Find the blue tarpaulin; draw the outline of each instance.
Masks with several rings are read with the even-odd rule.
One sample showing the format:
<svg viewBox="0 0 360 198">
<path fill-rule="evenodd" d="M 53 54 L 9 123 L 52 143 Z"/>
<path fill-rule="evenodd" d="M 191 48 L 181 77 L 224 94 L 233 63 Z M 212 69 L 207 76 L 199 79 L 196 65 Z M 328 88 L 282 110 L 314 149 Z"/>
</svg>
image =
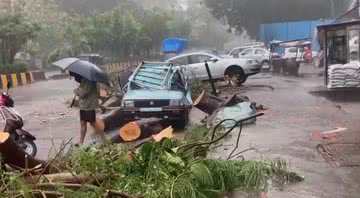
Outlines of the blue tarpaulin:
<svg viewBox="0 0 360 198">
<path fill-rule="evenodd" d="M 163 41 L 163 47 L 162 49 L 163 53 L 174 53 L 178 54 L 182 52 L 187 48 L 188 42 L 186 39 L 178 38 L 168 38 Z"/>
</svg>

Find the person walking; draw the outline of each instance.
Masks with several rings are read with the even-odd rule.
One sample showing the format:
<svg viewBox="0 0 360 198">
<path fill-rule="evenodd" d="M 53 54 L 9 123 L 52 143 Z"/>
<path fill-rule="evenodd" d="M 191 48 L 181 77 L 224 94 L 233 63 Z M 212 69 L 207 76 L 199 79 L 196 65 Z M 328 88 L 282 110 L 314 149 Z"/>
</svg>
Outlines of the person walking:
<svg viewBox="0 0 360 198">
<path fill-rule="evenodd" d="M 90 81 L 75 73 L 71 72 L 70 71 L 70 75 L 74 77 L 75 81 L 79 83 L 79 87 L 74 90 L 74 93 L 78 96 L 79 100 L 80 116 L 80 140 L 79 144 L 83 144 L 86 136 L 87 130 L 87 123 L 89 123 L 94 129 L 97 134 L 105 141 L 105 137 L 103 129 L 101 129 L 98 125 L 96 121 L 96 114 L 95 110 L 98 106 L 98 104 L 99 90 L 96 82 L 94 82 Z"/>
</svg>

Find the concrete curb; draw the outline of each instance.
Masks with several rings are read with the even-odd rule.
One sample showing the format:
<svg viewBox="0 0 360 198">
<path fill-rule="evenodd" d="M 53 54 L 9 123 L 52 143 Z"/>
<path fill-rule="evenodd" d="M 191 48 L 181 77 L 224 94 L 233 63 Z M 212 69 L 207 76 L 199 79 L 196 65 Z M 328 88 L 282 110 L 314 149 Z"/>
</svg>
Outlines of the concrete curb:
<svg viewBox="0 0 360 198">
<path fill-rule="evenodd" d="M 2 89 L 6 88 L 8 82 L 11 82 L 12 86 L 15 87 L 21 86 L 25 85 L 30 84 L 36 81 L 46 80 L 45 73 L 44 71 L 33 71 L 31 72 L 27 72 L 8 74 L 1 74 L 0 77 L 0 88 Z"/>
</svg>

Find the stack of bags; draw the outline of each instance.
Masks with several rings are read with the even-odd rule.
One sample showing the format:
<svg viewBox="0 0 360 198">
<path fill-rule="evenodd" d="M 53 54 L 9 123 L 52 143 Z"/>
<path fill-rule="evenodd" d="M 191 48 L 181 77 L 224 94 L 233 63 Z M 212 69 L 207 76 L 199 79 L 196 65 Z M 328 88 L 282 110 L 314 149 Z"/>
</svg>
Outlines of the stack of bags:
<svg viewBox="0 0 360 198">
<path fill-rule="evenodd" d="M 344 65 L 341 64 L 331 65 L 328 70 L 328 75 L 329 79 L 328 88 L 332 89 L 333 88 L 350 88 L 359 87 L 360 89 L 360 62 L 356 61 L 354 61 Z"/>
</svg>

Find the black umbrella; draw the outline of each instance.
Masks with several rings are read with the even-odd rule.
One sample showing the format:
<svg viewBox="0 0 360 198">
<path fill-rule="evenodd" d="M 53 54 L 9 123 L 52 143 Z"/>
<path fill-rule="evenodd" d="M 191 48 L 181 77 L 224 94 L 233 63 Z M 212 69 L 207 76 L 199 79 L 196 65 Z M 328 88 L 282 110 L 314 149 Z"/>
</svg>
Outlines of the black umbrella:
<svg viewBox="0 0 360 198">
<path fill-rule="evenodd" d="M 74 73 L 78 74 L 83 77 L 91 81 L 102 83 L 110 86 L 110 82 L 108 77 L 107 74 L 102 71 L 99 67 L 94 64 L 87 61 L 81 60 L 77 58 L 66 58 L 60 60 L 53 63 L 51 64 L 62 68 L 63 70 L 67 70 Z"/>
</svg>

